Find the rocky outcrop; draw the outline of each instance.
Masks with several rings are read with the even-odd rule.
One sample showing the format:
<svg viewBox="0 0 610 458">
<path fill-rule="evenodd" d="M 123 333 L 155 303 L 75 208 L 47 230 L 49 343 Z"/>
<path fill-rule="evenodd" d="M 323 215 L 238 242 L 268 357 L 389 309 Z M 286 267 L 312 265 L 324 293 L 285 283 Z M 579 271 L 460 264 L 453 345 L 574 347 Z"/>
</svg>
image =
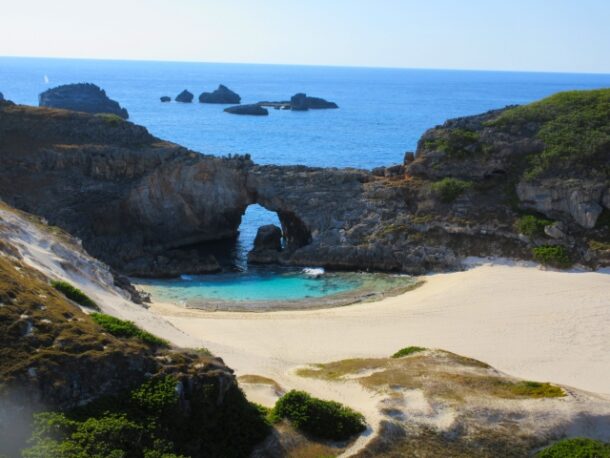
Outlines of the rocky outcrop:
<svg viewBox="0 0 610 458">
<path fill-rule="evenodd" d="M 199 97 L 199 103 L 222 104 L 239 104 L 241 101 L 241 97 L 236 93 L 225 86 L 220 84 L 217 89 L 212 92 L 203 92 Z"/>
<path fill-rule="evenodd" d="M 427 132 L 420 140 L 416 156 L 406 155 L 405 163 L 372 171 L 292 166 L 255 165 L 246 156 L 226 159 L 202 155 L 152 137 L 144 128 L 126 122 L 116 126 L 84 114 L 2 105 L 0 112 L 0 196 L 13 205 L 39 215 L 81 238 L 89 251 L 123 273 L 159 276 L 216 270 L 217 265 L 205 250 L 192 251 L 196 245 L 235 239 L 244 210 L 254 203 L 278 214 L 286 246 L 275 257 L 280 264 L 417 273 L 458 268 L 463 255 L 531 258 L 535 246 L 559 243 L 573 259 L 594 266 L 605 262 L 599 248 L 610 239 L 608 220 L 608 153 L 600 154 L 583 163 L 549 162 L 535 178 L 527 169 L 545 148 L 538 135 L 539 124 L 497 125 L 509 109 L 453 120 Z M 515 224 L 523 213 L 543 213 L 551 223 L 560 222 L 562 235 L 553 230 L 527 236 L 519 233 Z"/>
<path fill-rule="evenodd" d="M 160 96 L 160 101 L 164 103 L 171 102 L 171 97 L 167 96 L 162 96 L 161 98 Z"/>
<path fill-rule="evenodd" d="M 277 263 L 282 249 L 282 231 L 279 227 L 272 225 L 266 225 L 259 228 L 255 237 L 253 250 L 248 253 L 248 262 L 252 263 L 261 264 Z"/>
<path fill-rule="evenodd" d="M 291 110 L 296 111 L 306 111 L 310 109 L 335 109 L 339 107 L 336 103 L 327 101 L 321 98 L 307 96 L 305 93 L 298 93 L 291 97 Z"/>
<path fill-rule="evenodd" d="M 185 89 L 181 93 L 176 96 L 175 101 L 183 103 L 191 103 L 194 97 L 192 93 Z"/>
<path fill-rule="evenodd" d="M 85 83 L 78 83 L 59 86 L 45 91 L 39 95 L 39 106 L 44 107 L 58 108 L 84 112 L 89 113 L 108 113 L 117 115 L 124 119 L 128 119 L 128 113 L 126 109 L 121 107 L 116 101 L 112 100 L 107 96 L 105 91 L 93 84 Z"/>
<path fill-rule="evenodd" d="M 0 101 L 4 101 L 5 100 L 3 95 L 1 91 L 0 93 Z"/>
<path fill-rule="evenodd" d="M 238 105 L 227 108 L 223 110 L 228 113 L 240 115 L 246 115 L 265 116 L 269 115 L 268 110 L 259 105 L 255 104 L 249 104 L 245 105 Z"/>
</svg>

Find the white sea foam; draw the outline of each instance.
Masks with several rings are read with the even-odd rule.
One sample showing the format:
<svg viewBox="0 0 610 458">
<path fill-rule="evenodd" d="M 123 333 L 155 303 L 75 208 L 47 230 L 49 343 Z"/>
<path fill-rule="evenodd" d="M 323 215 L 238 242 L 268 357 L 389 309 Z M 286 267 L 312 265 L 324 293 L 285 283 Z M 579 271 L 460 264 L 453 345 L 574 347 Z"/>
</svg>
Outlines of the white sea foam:
<svg viewBox="0 0 610 458">
<path fill-rule="evenodd" d="M 323 276 L 325 272 L 324 268 L 304 268 L 302 271 L 303 274 L 316 278 Z"/>
<path fill-rule="evenodd" d="M 181 280 L 188 281 L 192 281 L 193 279 L 194 278 L 190 275 L 189 275 L 184 274 L 180 275 Z"/>
</svg>

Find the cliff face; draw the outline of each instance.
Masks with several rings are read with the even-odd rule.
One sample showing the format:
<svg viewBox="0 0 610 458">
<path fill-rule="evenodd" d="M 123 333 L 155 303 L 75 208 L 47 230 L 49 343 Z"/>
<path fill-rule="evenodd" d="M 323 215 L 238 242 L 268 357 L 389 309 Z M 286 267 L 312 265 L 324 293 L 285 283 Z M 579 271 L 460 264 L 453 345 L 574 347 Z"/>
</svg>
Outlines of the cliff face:
<svg viewBox="0 0 610 458">
<path fill-rule="evenodd" d="M 142 127 L 79 113 L 5 105 L 0 106 L 0 195 L 13 205 L 39 215 L 81 238 L 88 251 L 125 273 L 143 275 L 171 275 L 218 270 L 216 261 L 192 248 L 197 244 L 235 238 L 244 209 L 255 202 L 278 213 L 288 245 L 279 256 L 279 263 L 355 269 L 376 269 L 414 273 L 457 268 L 462 255 L 494 255 L 530 258 L 535 247 L 560 246 L 573 260 L 595 265 L 607 264 L 610 258 L 610 193 L 608 186 L 610 158 L 605 99 L 609 91 L 592 91 L 558 96 L 530 105 L 452 120 L 423 134 L 415 156 L 402 165 L 374 171 L 255 165 L 244 156 L 230 159 L 205 156 L 153 137 Z M 522 218 L 537 226 L 529 231 Z"/>
</svg>

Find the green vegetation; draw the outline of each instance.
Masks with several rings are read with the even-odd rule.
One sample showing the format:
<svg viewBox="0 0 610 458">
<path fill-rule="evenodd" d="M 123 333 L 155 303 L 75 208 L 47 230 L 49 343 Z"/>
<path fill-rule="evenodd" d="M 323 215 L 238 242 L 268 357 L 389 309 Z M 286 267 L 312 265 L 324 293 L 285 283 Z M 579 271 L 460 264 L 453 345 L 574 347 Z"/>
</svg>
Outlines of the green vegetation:
<svg viewBox="0 0 610 458">
<path fill-rule="evenodd" d="M 515 221 L 514 228 L 520 233 L 525 235 L 529 237 L 537 237 L 544 236 L 544 228 L 552 223 L 552 221 L 532 215 L 525 215 L 520 217 Z"/>
<path fill-rule="evenodd" d="M 586 438 L 573 438 L 562 440 L 538 452 L 535 456 L 537 458 L 610 458 L 610 444 L 599 441 Z"/>
<path fill-rule="evenodd" d="M 325 401 L 312 397 L 306 392 L 292 390 L 278 400 L 271 414 L 274 419 L 288 419 L 296 428 L 316 437 L 334 440 L 345 440 L 362 432 L 367 428 L 363 415 L 339 403 L 332 401 Z"/>
<path fill-rule="evenodd" d="M 516 396 L 521 396 L 535 398 L 546 398 L 561 397 L 565 396 L 565 392 L 559 387 L 546 382 L 524 381 L 509 384 L 508 390 Z"/>
<path fill-rule="evenodd" d="M 392 355 L 392 358 L 399 358 L 413 354 L 419 352 L 425 351 L 427 349 L 424 347 L 414 346 L 410 346 L 401 349 Z"/>
<path fill-rule="evenodd" d="M 450 203 L 473 186 L 471 182 L 449 177 L 446 177 L 432 184 L 432 189 L 440 198 L 444 203 Z"/>
<path fill-rule="evenodd" d="M 91 308 L 96 310 L 100 310 L 96 303 L 83 292 L 79 289 L 68 283 L 64 281 L 52 280 L 51 285 L 69 299 L 85 307 Z"/>
<path fill-rule="evenodd" d="M 445 152 L 449 157 L 460 159 L 465 159 L 474 154 L 479 153 L 483 150 L 479 141 L 479 132 L 461 128 L 455 128 L 449 129 L 443 132 L 444 136 L 430 140 L 425 141 L 424 146 L 427 149 L 432 149 L 438 151 Z"/>
<path fill-rule="evenodd" d="M 487 124 L 507 130 L 520 129 L 528 125 L 539 126 L 537 136 L 545 145 L 543 152 L 531 155 L 529 168 L 524 177 L 531 179 L 543 175 L 553 168 L 575 166 L 588 167 L 599 158 L 600 164 L 607 156 L 610 143 L 610 89 L 601 89 L 588 91 L 571 91 L 558 93 L 535 103 L 513 108 L 504 112 L 495 120 Z"/>
<path fill-rule="evenodd" d="M 610 250 L 610 243 L 594 240 L 589 240 L 588 243 L 589 248 L 594 251 L 603 251 Z"/>
<path fill-rule="evenodd" d="M 533 258 L 538 262 L 544 265 L 560 268 L 568 268 L 572 266 L 573 262 L 567 250 L 563 246 L 555 245 L 543 245 L 532 249 Z"/>
<path fill-rule="evenodd" d="M 123 123 L 125 121 L 121 117 L 115 114 L 107 113 L 101 113 L 96 115 L 96 116 L 100 118 L 106 123 L 111 126 L 117 126 Z"/>
<path fill-rule="evenodd" d="M 91 313 L 91 318 L 107 332 L 117 337 L 133 337 L 138 339 L 147 344 L 155 346 L 168 346 L 168 342 L 148 332 L 143 330 L 130 321 L 122 320 L 106 314 L 100 313 Z"/>
<path fill-rule="evenodd" d="M 181 408 L 176 389 L 177 380 L 170 375 L 149 380 L 134 390 L 116 398 L 106 398 L 67 413 L 51 412 L 36 414 L 33 434 L 30 440 L 31 446 L 23 452 L 24 458 L 177 458 L 191 455 L 195 449 L 198 456 L 213 456 L 234 457 L 247 456 L 254 445 L 264 438 L 269 432 L 269 424 L 256 406 L 247 402 L 235 385 L 225 393 L 222 405 L 217 404 L 219 386 L 204 385 L 189 397 L 190 409 Z"/>
</svg>

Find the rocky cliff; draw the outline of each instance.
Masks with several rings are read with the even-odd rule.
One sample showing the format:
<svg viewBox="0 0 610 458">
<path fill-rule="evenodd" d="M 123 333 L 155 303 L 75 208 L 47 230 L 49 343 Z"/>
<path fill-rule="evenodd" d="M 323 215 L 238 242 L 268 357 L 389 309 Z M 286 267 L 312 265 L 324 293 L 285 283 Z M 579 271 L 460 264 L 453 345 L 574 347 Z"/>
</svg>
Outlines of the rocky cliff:
<svg viewBox="0 0 610 458">
<path fill-rule="evenodd" d="M 258 166 L 245 157 L 221 158 L 202 155 L 152 137 L 143 127 L 80 113 L 6 105 L 0 106 L 0 196 L 13 205 L 42 216 L 81 238 L 88 251 L 125 273 L 141 275 L 165 275 L 216 270 L 219 265 L 199 248 L 207 242 L 234 239 L 246 206 L 257 203 L 279 215 L 286 245 L 278 257 L 279 263 L 351 269 L 373 269 L 414 273 L 459 268 L 461 256 L 490 255 L 568 262 L 577 261 L 593 266 L 607 265 L 610 260 L 610 193 L 608 186 L 610 163 L 607 101 L 610 90 L 561 94 L 526 107 L 515 107 L 450 121 L 423 134 L 415 156 L 407 154 L 405 164 L 375 170 L 329 169 L 294 166 Z"/>
</svg>

